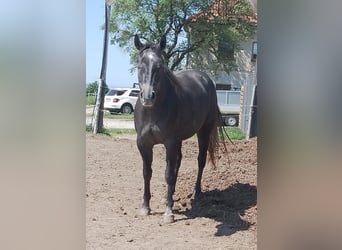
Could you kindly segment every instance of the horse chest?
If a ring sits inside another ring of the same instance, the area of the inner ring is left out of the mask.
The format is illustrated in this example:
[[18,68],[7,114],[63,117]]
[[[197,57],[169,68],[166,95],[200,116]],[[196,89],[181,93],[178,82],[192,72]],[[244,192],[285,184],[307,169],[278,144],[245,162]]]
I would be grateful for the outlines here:
[[150,141],[154,144],[158,144],[161,143],[163,144],[171,139],[172,140],[176,138],[179,138],[179,134],[174,130],[175,124],[171,123],[166,120],[162,121],[155,121],[144,125],[141,131],[141,135],[144,140]]
[[142,130],[142,133],[141,133],[144,138],[149,138],[154,139],[160,141],[158,140],[162,139],[162,135],[161,130],[159,126],[155,124],[148,124],[147,126],[146,124]]
[[149,133],[153,136],[157,137],[160,136],[161,132],[160,128],[158,127],[160,126],[155,125],[151,125],[149,129]]

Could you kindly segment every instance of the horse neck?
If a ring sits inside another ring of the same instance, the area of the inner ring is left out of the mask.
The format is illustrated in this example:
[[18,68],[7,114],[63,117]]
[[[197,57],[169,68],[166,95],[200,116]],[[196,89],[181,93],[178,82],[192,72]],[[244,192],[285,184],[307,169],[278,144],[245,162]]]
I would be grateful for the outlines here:
[[164,76],[160,79],[160,90],[161,94],[160,96],[161,100],[166,101],[171,98],[175,98],[176,88],[174,80],[175,81],[173,74],[170,70],[166,68]]

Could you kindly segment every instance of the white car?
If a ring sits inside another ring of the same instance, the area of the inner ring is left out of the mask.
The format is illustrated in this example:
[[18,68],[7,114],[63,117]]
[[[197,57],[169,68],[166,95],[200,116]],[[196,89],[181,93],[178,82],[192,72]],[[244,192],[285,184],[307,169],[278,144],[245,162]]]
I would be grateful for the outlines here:
[[129,114],[133,112],[140,92],[140,89],[134,88],[115,88],[113,89],[109,89],[105,96],[104,105],[104,109],[109,111],[111,113],[115,113],[120,112],[124,114]]

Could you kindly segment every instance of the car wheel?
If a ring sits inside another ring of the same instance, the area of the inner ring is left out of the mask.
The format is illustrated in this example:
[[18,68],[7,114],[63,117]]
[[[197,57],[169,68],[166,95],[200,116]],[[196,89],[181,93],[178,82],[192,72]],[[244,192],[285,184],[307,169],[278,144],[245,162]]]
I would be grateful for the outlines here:
[[237,117],[235,116],[228,116],[226,117],[225,118],[225,124],[228,126],[236,126],[238,121],[237,122]]
[[132,107],[128,104],[124,104],[121,109],[121,113],[126,114],[131,114],[133,110],[132,111]]

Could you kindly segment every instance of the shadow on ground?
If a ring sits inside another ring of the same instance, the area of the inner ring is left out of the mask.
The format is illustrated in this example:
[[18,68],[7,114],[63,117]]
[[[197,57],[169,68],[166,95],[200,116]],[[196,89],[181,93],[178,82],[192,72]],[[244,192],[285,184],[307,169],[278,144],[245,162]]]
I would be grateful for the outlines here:
[[224,190],[214,190],[206,192],[203,192],[202,196],[196,201],[192,201],[191,206],[191,210],[180,212],[190,219],[198,217],[204,217],[216,220],[221,223],[217,227],[217,231],[214,236],[226,236],[231,235],[238,231],[247,230],[252,224],[249,222],[242,219],[241,217],[245,215],[246,210],[256,205],[257,201],[257,191],[256,186],[252,186],[247,184],[236,183]]

